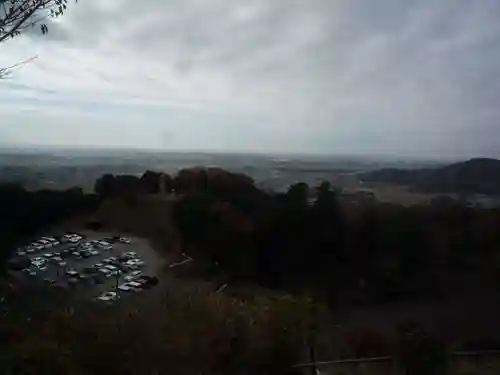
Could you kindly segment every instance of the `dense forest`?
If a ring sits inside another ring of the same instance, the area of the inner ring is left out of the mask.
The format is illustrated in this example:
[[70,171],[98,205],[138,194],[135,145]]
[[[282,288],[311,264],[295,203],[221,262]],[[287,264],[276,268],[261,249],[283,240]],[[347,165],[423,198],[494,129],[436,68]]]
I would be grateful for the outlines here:
[[306,291],[332,303],[373,303],[422,296],[436,298],[454,294],[478,291],[493,292],[497,285],[498,264],[497,259],[500,247],[500,211],[472,209],[451,202],[439,201],[435,204],[407,208],[395,205],[371,202],[360,205],[348,205],[338,199],[332,186],[325,182],[313,188],[303,183],[292,184],[286,193],[271,194],[258,189],[250,177],[216,168],[193,168],[182,170],[174,176],[148,171],[142,177],[105,175],[96,182],[96,190],[101,197],[159,192],[161,183],[165,193],[175,192],[178,198],[173,208],[173,219],[184,245],[197,252],[196,256],[207,260],[206,276],[223,278],[232,282],[252,282],[270,288],[300,292]]
[[[338,199],[334,188],[325,182],[313,188],[303,183],[294,184],[284,193],[271,194],[258,189],[250,177],[216,168],[193,168],[182,170],[174,176],[147,170],[141,177],[129,175],[104,175],[95,182],[96,194],[86,195],[78,188],[61,191],[45,191],[29,192],[16,185],[6,184],[0,187],[2,248],[11,250],[20,241],[61,220],[82,212],[92,212],[100,201],[119,196],[134,201],[138,196],[163,192],[177,197],[173,206],[172,218],[184,246],[197,252],[196,256],[206,260],[205,275],[235,282],[253,282],[265,287],[296,292],[308,291],[332,303],[343,302],[366,303],[419,296],[438,297],[460,292],[479,290],[492,291],[500,282],[497,278],[500,243],[500,211],[473,209],[444,201],[428,206],[403,207],[395,205],[370,202],[360,205],[349,205]],[[5,260],[11,251],[2,251]]]
[[84,212],[90,212],[96,209],[98,204],[98,199],[96,195],[85,195],[80,188],[73,188],[62,191],[42,190],[31,192],[16,184],[7,183],[0,185],[0,245],[2,249],[0,253],[0,260],[6,260],[12,253],[14,248],[38,233],[63,220]]

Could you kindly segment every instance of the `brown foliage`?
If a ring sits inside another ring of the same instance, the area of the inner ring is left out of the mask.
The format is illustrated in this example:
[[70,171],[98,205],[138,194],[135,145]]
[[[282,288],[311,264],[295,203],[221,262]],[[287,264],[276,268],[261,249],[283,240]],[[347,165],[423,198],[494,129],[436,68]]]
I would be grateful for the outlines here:
[[43,324],[33,322],[13,328],[17,340],[3,356],[3,370],[15,373],[88,374],[190,374],[211,373],[216,374],[287,373],[292,365],[298,361],[306,323],[307,302],[288,297],[269,299],[258,299],[243,302],[220,295],[209,295],[193,292],[189,295],[181,293],[165,296],[155,302],[144,304],[140,309],[132,307],[128,301],[124,300],[114,306],[94,306],[52,313]]

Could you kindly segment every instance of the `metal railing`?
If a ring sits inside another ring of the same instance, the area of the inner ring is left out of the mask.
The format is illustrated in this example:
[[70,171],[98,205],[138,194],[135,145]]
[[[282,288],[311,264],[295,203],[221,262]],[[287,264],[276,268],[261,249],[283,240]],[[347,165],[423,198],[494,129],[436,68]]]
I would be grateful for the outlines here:
[[[393,356],[380,356],[382,357],[354,358],[309,362],[296,364],[291,368],[307,370],[310,373],[320,374],[327,373],[333,375],[337,373],[342,374],[348,373],[357,374],[378,374],[383,372],[382,367],[392,369],[384,374],[403,375],[407,372],[399,365],[397,357]],[[451,375],[467,373],[488,374],[500,374],[500,350],[484,350],[482,351],[456,351],[449,354],[443,374]],[[468,372],[465,372],[459,368],[464,366],[468,368]],[[363,371],[359,371],[355,368],[359,366],[364,366]],[[483,356],[483,362],[478,358]],[[375,367],[379,367],[378,371]]]

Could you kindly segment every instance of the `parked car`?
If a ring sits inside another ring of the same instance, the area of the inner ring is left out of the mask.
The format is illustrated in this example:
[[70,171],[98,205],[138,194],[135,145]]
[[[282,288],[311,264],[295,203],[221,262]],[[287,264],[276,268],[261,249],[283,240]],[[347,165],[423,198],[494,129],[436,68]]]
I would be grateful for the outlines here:
[[50,248],[54,245],[52,243],[46,240],[42,239],[38,240],[38,242],[39,243],[45,248]]
[[34,266],[38,268],[45,266],[46,262],[45,260],[34,260],[30,263]]
[[67,275],[73,277],[74,277],[78,276],[79,272],[77,270],[73,269],[68,269],[66,272]]
[[111,270],[104,268],[100,268],[102,269],[97,270],[107,278],[111,277],[112,275],[112,271],[109,271]]
[[120,285],[119,284],[118,289],[125,292],[133,291],[133,289],[126,283]]
[[118,299],[118,295],[114,292],[107,292],[101,295],[102,296],[97,297],[97,300],[107,302],[113,301],[117,299]]
[[130,244],[131,242],[130,238],[124,237],[120,237],[119,240],[119,242],[126,244]]
[[132,259],[128,261],[127,260],[126,264],[133,265],[139,267],[143,266],[145,263],[145,262],[139,259]]
[[127,285],[134,291],[139,292],[143,290],[142,287],[141,283],[139,283],[135,281],[132,281],[127,283]]
[[90,251],[84,250],[85,251],[80,251],[80,255],[84,258],[88,258],[92,255]]
[[146,282],[146,284],[153,286],[158,284],[159,283],[159,279],[155,276],[151,276],[145,275],[140,278]]
[[111,250],[113,248],[111,244],[107,242],[103,241],[99,241],[96,245],[98,247],[103,250]]
[[91,252],[90,250],[90,254],[93,256],[96,256],[100,254],[100,252],[96,250],[92,250]]

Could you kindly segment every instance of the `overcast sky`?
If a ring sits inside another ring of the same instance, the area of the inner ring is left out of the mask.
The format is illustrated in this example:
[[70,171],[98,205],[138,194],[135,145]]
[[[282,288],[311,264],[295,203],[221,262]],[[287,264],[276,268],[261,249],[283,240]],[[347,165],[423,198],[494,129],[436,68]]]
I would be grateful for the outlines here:
[[384,154],[406,156],[500,156],[500,0],[376,0],[148,0],[139,2],[130,0],[82,0],[70,6],[67,14],[50,25],[49,34],[45,36],[36,31],[0,45],[0,66],[7,66],[35,55],[40,56],[0,84],[0,144],[154,148],[168,150],[199,150],[347,154]]

